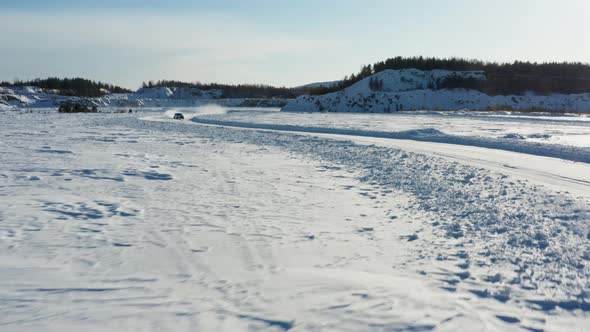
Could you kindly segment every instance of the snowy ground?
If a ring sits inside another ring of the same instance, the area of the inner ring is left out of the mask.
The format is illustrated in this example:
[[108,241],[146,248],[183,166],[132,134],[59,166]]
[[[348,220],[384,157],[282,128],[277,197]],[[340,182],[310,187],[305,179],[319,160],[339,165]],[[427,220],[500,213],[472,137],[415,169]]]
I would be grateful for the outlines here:
[[[0,331],[110,331],[114,330],[159,331],[329,331],[466,330],[583,331],[590,323],[590,206],[587,188],[588,164],[534,155],[446,144],[324,134],[279,132],[280,125],[326,127],[324,115],[289,114],[250,112],[215,116],[216,121],[264,123],[274,126],[261,130],[205,125],[189,121],[173,121],[163,111],[137,115],[115,114],[78,115],[1,113],[0,156]],[[394,128],[380,118],[355,122],[341,117],[340,122],[329,126]],[[584,122],[566,120],[560,131],[584,132]],[[489,125],[494,128],[505,122],[516,129],[531,128],[527,123],[496,119]],[[589,144],[572,144],[571,156],[585,157]],[[447,119],[457,129],[471,122],[460,117]],[[411,114],[397,120],[403,131],[412,121]],[[416,114],[414,122],[436,121]],[[554,168],[563,168],[562,177]]]
[[[222,119],[228,121],[249,122],[265,124],[286,124],[294,126],[346,129],[358,131],[399,132],[422,130],[436,130],[448,135],[464,137],[469,136],[534,142],[549,144],[569,145],[579,147],[590,147],[590,115],[560,115],[540,114],[532,115],[503,113],[449,112],[406,112],[387,114],[345,113],[303,113],[281,112],[231,112]],[[214,119],[216,117],[205,117]]]

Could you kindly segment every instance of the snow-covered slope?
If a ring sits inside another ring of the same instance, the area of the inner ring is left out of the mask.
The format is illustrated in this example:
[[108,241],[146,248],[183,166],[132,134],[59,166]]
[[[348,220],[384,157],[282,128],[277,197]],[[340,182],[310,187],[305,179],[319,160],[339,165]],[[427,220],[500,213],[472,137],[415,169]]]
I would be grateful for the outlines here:
[[144,88],[130,94],[111,94],[96,98],[84,98],[63,96],[46,92],[36,87],[24,87],[0,88],[0,111],[7,111],[25,108],[56,108],[63,101],[84,101],[99,107],[183,107],[198,106],[213,103],[228,106],[273,107],[281,107],[286,104],[286,100],[280,99],[249,99],[245,98],[233,99],[222,98],[224,92],[218,89],[208,90],[203,90],[195,88]]
[[68,99],[68,97],[44,93],[40,88],[34,87],[14,87],[8,88],[4,87],[0,87],[0,111],[6,111],[15,110],[21,107],[29,107],[34,104],[37,107],[50,107],[56,105],[60,102]]
[[485,79],[483,72],[477,71],[456,72],[445,70],[422,71],[415,69],[404,69],[402,70],[387,70],[368,77],[360,81],[347,89],[347,92],[353,94],[371,94],[373,91],[370,87],[370,80],[379,80],[383,82],[383,86],[378,90],[381,92],[401,92],[417,90],[432,89],[437,89],[450,75],[458,75],[462,77],[470,78]]
[[[321,96],[302,96],[291,102],[282,110],[287,111],[296,111],[313,112],[317,111],[336,112],[388,112],[414,110],[481,110],[491,108],[509,108],[517,110],[540,109],[552,111],[567,111],[590,112],[590,94],[562,95],[558,94],[545,96],[531,94],[522,96],[490,96],[475,90],[457,89],[439,89],[441,83],[451,75],[457,75],[485,79],[483,72],[455,72],[443,70],[423,71],[412,69],[405,70],[387,70],[371,76],[341,91]],[[377,90],[371,88],[371,81],[377,81],[382,82],[382,86]]]
[[97,98],[84,98],[65,96],[47,92],[37,87],[14,87],[6,88],[0,87],[0,111],[7,111],[16,110],[24,108],[54,108],[58,107],[60,103],[67,101],[76,101],[85,100],[94,105],[103,107],[112,106],[122,107],[125,106],[141,106],[143,103],[139,100],[131,97],[127,94],[112,94]]

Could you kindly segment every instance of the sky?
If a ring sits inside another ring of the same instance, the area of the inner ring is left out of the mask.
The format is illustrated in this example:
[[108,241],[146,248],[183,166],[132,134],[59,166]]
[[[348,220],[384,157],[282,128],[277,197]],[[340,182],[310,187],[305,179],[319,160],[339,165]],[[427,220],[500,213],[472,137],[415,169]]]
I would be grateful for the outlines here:
[[487,1],[465,0],[296,0],[53,0],[0,0],[0,80],[29,79],[40,77],[83,77],[133,88],[139,87],[143,81],[163,79],[204,82],[269,84],[279,86],[295,86],[312,82],[336,80],[359,70],[360,66],[396,56],[426,56],[475,58],[488,61],[573,61],[590,62],[590,43],[586,40],[590,29],[590,0],[499,0]]

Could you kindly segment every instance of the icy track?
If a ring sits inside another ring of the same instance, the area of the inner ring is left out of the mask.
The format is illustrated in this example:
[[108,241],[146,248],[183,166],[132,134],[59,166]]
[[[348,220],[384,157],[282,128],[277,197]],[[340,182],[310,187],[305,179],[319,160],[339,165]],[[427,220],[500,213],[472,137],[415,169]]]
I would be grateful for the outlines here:
[[578,196],[590,198],[590,117],[583,115],[551,115],[547,114],[517,115],[506,113],[450,112],[422,112],[383,114],[348,114],[296,113],[251,109],[234,110],[208,106],[200,108],[201,113],[191,117],[193,122],[220,126],[296,133],[302,135],[352,141],[358,144],[372,144],[441,157],[446,159],[501,172]]
[[[364,142],[311,134],[202,125],[189,121],[174,121],[163,115],[88,115],[2,113],[0,156],[0,331],[111,331],[116,330],[161,331],[582,331],[590,325],[590,205],[579,184],[566,194],[567,181],[555,180],[556,186],[544,185],[540,173],[527,180],[525,167],[519,175],[504,168],[451,156],[444,156],[392,140],[393,146],[365,137]],[[588,164],[570,162],[574,171]],[[559,164],[557,158],[536,157]]]

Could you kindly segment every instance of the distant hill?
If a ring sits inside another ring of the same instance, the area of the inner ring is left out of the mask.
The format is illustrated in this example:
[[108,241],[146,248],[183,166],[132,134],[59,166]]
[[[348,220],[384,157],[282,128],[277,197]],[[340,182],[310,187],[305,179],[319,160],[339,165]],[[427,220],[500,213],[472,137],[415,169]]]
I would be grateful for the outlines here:
[[17,80],[13,82],[1,82],[0,86],[5,87],[37,87],[42,89],[46,92],[58,95],[85,97],[98,97],[114,93],[127,93],[132,91],[127,89],[110,84],[90,80],[81,78],[59,78],[51,77],[46,79],[37,79],[29,81],[23,81]]
[[311,89],[323,87],[329,88],[333,88],[338,86],[341,82],[341,81],[337,80],[339,81],[316,82],[303,85],[294,88],[292,88],[296,90],[303,89]]
[[487,94],[476,89],[460,87],[462,82],[482,82],[487,85],[488,79],[484,71],[452,71],[440,69],[430,70],[408,69],[387,69],[371,75],[339,91],[321,95],[304,95],[290,102],[284,107],[282,111],[322,112],[390,112],[424,110],[521,110],[525,111],[584,112],[590,112],[590,93],[570,94],[550,94],[546,95],[533,93],[497,95]]
[[330,88],[322,87],[309,91],[313,95],[320,95],[335,92],[351,86],[360,81],[375,74],[388,70],[416,69],[423,71],[441,70],[456,71],[478,71],[485,75],[479,78],[455,76],[447,79],[444,88],[462,88],[476,90],[491,95],[523,95],[530,92],[542,95],[548,95],[553,93],[568,94],[590,93],[590,64],[575,62],[563,62],[541,63],[517,61],[510,63],[500,63],[458,58],[396,57],[370,65],[363,66],[359,72],[346,77],[337,85]]
[[186,82],[166,80],[162,80],[154,82],[152,81],[142,83],[142,88],[189,88],[203,90],[201,91],[218,90],[222,92],[219,98],[284,98],[282,99],[294,98],[299,95],[294,89],[283,87],[276,87],[268,85],[254,84],[240,84],[236,85],[213,83]]
[[224,98],[224,90],[210,89],[202,90],[197,88],[179,87],[163,87],[141,88],[137,92],[108,94],[97,97],[68,96],[51,93],[38,87],[24,86],[26,87],[11,86],[9,87],[0,87],[0,111],[15,111],[23,109],[44,108],[55,109],[64,104],[79,104],[91,108],[95,105],[100,112],[104,108],[127,108],[150,107],[191,107],[212,104],[217,104],[222,106],[265,107],[282,107],[290,100],[283,98]]

